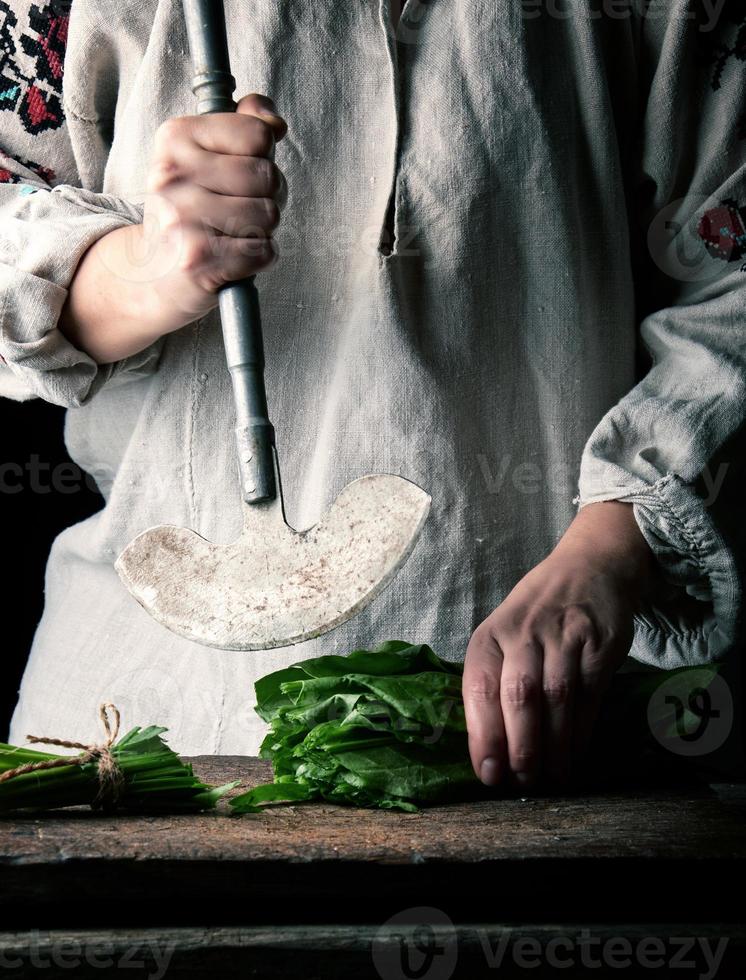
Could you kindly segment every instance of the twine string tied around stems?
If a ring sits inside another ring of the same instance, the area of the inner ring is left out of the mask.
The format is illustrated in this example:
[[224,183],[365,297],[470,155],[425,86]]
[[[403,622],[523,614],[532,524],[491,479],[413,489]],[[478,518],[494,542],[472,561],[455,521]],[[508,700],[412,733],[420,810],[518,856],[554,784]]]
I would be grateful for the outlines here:
[[[29,743],[50,745],[81,750],[79,755],[25,764],[0,774],[0,783],[24,774],[72,766],[83,766],[97,759],[97,771],[99,786],[96,796],[92,802],[94,808],[103,807],[107,808],[114,807],[120,799],[124,785],[124,775],[112,753],[112,748],[119,734],[120,726],[120,712],[114,704],[106,702],[99,705],[99,715],[106,737],[103,743],[89,745],[74,741],[51,737],[27,736]],[[113,717],[113,724],[109,717],[109,709]]]

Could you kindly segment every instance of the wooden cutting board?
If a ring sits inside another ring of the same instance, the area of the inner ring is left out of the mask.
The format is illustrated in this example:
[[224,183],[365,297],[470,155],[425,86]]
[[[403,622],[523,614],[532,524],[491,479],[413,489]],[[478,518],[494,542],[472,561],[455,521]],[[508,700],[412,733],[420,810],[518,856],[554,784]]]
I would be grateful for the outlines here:
[[[744,946],[742,886],[746,876],[746,792],[742,786],[692,787],[657,790],[622,790],[579,796],[501,799],[440,807],[414,814],[311,805],[272,808],[258,815],[231,817],[216,813],[173,817],[104,816],[83,810],[0,819],[0,898],[7,949],[24,943],[23,931],[30,929],[110,935],[112,928],[182,930],[225,937],[225,929],[284,936],[312,935],[332,949],[330,927],[353,944],[365,943],[366,931],[412,908],[433,908],[457,929],[512,923],[536,934],[590,922],[614,934],[632,935],[653,927],[721,932],[727,922],[732,954]],[[269,764],[249,757],[202,757],[191,760],[197,773],[212,784],[240,778],[245,786],[269,780]]]

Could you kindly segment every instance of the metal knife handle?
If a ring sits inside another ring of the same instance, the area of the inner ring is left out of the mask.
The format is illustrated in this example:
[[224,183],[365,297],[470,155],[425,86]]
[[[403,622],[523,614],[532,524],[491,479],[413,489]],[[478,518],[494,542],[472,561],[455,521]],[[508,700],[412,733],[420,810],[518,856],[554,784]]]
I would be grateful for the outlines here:
[[[235,431],[242,493],[246,503],[257,503],[276,498],[277,492],[273,455],[274,429],[269,421],[264,376],[264,355],[259,299],[253,277],[227,285],[219,291],[219,306],[227,365],[232,378],[237,424]],[[230,71],[225,15],[223,0],[182,0],[194,74],[192,89],[198,100],[198,114],[236,111],[233,96],[235,80]]]

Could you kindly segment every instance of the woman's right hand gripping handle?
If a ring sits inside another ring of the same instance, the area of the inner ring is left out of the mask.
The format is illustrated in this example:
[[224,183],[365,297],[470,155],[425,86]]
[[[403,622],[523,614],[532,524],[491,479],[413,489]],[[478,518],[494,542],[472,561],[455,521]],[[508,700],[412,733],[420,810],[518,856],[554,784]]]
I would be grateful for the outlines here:
[[149,174],[143,224],[118,228],[100,239],[84,254],[75,275],[58,325],[69,340],[99,363],[110,363],[141,351],[159,337],[196,320],[217,307],[219,289],[228,282],[243,279],[271,266],[278,256],[272,236],[287,198],[287,181],[272,159],[275,142],[284,137],[288,127],[269,98],[254,93],[241,99],[235,112],[167,119],[157,131]]

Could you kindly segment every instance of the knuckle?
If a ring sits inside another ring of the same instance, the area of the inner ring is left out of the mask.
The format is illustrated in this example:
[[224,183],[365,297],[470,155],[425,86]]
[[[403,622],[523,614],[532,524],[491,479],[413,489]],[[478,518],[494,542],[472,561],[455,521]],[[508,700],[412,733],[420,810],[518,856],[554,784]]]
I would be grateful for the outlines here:
[[523,628],[525,613],[523,609],[512,607],[508,609],[501,606],[493,613],[492,620],[493,628],[498,632],[506,636],[513,637],[517,636]]
[[605,642],[599,630],[593,625],[581,632],[578,638],[584,649],[589,657],[594,657],[599,655],[605,648]]
[[160,209],[158,221],[161,232],[168,236],[185,233],[187,225],[181,212],[180,208],[172,205],[171,202],[166,202],[166,205]]
[[599,652],[595,652],[589,654],[583,658],[581,672],[584,683],[591,686],[595,685],[604,678],[607,672],[607,666],[605,657]]
[[481,622],[472,632],[472,639],[476,641],[489,641],[492,636],[491,618]]
[[242,96],[237,103],[237,108],[245,113],[249,112],[252,113],[258,111],[267,111],[276,112],[276,108],[272,99],[268,96],[259,92],[251,92]]
[[535,701],[539,693],[536,678],[526,673],[521,673],[516,675],[507,677],[503,682],[502,689],[502,696],[504,701],[511,706],[519,707],[524,706]]
[[270,198],[253,198],[245,200],[239,211],[224,223],[223,230],[235,238],[260,238],[265,237],[277,227],[280,221],[281,212],[277,203]]
[[553,679],[545,680],[543,686],[543,694],[544,700],[550,704],[559,705],[565,704],[569,701],[571,690],[568,679],[561,678]]
[[492,653],[496,650],[497,643],[494,631],[492,625],[492,617],[490,617],[478,625],[473,631],[470,638],[466,653],[466,664],[474,662],[481,651],[487,651]]
[[271,195],[276,192],[281,181],[279,170],[273,162],[273,161],[266,157],[259,156],[251,158],[250,165],[252,180],[251,188],[260,192],[257,196]]
[[598,645],[609,649],[618,650],[621,654],[625,654],[629,651],[633,637],[633,628],[631,620],[625,627],[624,624],[607,624],[603,632]]
[[159,193],[164,191],[178,181],[180,176],[179,168],[175,160],[169,156],[156,156],[148,173],[147,188],[150,192]]
[[262,157],[269,164],[268,191],[271,196],[275,196],[283,194],[286,189],[286,180],[283,173],[277,165],[272,161]]
[[240,97],[237,101],[237,110],[244,111],[256,108],[259,104],[260,94],[256,92],[250,92]]
[[265,228],[274,229],[279,225],[280,219],[280,210],[277,202],[270,198],[263,198],[262,202],[266,212],[266,217]]
[[541,645],[541,639],[543,631],[542,623],[539,617],[531,617],[523,623],[521,628],[513,635],[513,644],[516,649],[524,652],[531,653],[535,652]]
[[269,246],[266,253],[266,257],[262,258],[263,267],[268,268],[272,267],[279,260],[279,252],[274,242],[270,238],[269,242]]
[[522,745],[510,749],[509,755],[511,767],[515,772],[527,772],[536,768],[538,761],[538,755],[536,750],[529,746]]
[[251,121],[252,141],[256,147],[258,155],[264,156],[270,152],[274,146],[275,139],[273,130],[270,124],[257,117],[248,117]]
[[180,267],[181,270],[188,273],[197,271],[203,268],[212,258],[212,251],[208,239],[204,237],[200,237],[192,236],[185,239],[181,252]]
[[244,239],[239,252],[243,267],[247,274],[260,269],[266,269],[275,263],[278,257],[278,253],[271,239]]
[[486,672],[480,672],[465,681],[463,695],[466,700],[476,704],[498,704],[500,699],[500,684],[498,679]]
[[543,611],[523,610],[515,610],[507,617],[502,618],[499,629],[507,644],[515,649],[531,651],[535,649],[543,632],[545,617]]
[[254,258],[258,260],[271,256],[274,252],[274,244],[271,238],[262,238],[250,237],[241,240],[241,249],[244,255]]
[[581,604],[574,603],[565,607],[562,618],[563,622],[563,626],[565,630],[579,637],[588,639],[595,635],[596,631],[594,621],[587,608]]
[[170,117],[160,124],[155,133],[155,142],[157,147],[162,148],[167,152],[174,142],[182,139],[185,133],[187,125],[187,121],[185,117]]

